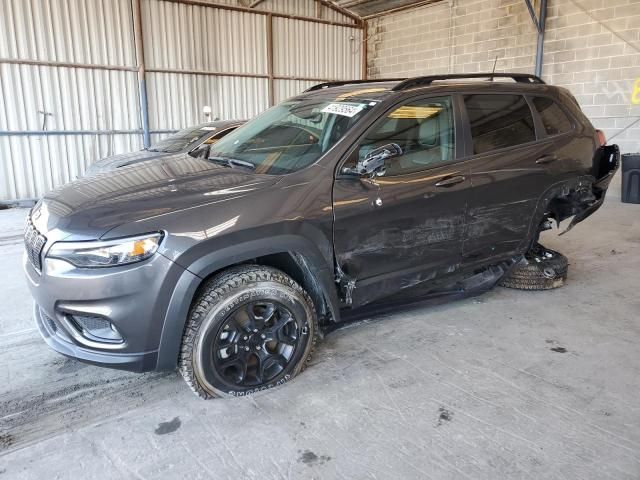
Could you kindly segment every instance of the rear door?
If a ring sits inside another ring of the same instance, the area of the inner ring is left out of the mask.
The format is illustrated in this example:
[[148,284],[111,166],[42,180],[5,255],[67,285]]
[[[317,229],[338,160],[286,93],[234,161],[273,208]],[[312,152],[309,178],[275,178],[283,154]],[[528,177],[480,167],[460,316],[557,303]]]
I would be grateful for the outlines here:
[[553,98],[544,96],[530,96],[529,100],[538,116],[541,136],[554,144],[554,153],[548,156],[544,165],[552,183],[575,178],[578,175],[584,174],[592,166],[593,146],[592,136],[576,135],[576,122],[568,112]]
[[431,281],[443,275],[455,272],[460,265],[467,192],[470,186],[468,164],[458,161],[456,144],[459,136],[454,119],[457,108],[451,95],[413,99],[396,106],[369,129],[348,154],[346,163],[339,170],[352,167],[372,149],[392,143],[399,145],[404,152],[401,156],[387,160],[384,174],[372,178],[337,174],[333,195],[335,256],[339,266],[346,276],[356,282],[353,292],[353,306],[361,305],[392,294],[409,287]]
[[469,206],[466,219],[467,227],[463,247],[463,256],[466,262],[507,257],[522,249],[528,235],[530,224],[540,196],[549,185],[547,163],[554,161],[555,146],[552,139],[537,140],[536,125],[529,102],[524,96],[516,93],[491,94],[464,94],[463,100],[468,152],[471,156],[470,169],[472,187],[469,193]]

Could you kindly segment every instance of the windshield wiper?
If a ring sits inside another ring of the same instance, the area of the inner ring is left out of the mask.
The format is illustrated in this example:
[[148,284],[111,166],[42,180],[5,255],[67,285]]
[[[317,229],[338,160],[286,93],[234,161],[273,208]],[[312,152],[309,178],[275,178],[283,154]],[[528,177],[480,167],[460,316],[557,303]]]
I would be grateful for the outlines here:
[[256,166],[252,163],[237,159],[219,156],[209,156],[208,160],[222,165],[230,168],[237,167],[243,167],[251,170],[255,170]]
[[255,170],[256,166],[253,163],[237,159],[235,159],[229,158],[228,161],[231,165],[243,167],[251,170]]

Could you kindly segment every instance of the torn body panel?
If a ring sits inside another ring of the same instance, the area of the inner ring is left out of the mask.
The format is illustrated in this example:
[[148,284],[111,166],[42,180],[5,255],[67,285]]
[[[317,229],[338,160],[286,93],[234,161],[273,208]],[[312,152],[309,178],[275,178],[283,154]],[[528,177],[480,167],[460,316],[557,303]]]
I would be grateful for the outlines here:
[[571,183],[565,184],[560,192],[555,192],[547,196],[548,201],[545,213],[545,218],[554,220],[559,227],[560,223],[568,218],[573,217],[572,221],[560,235],[568,232],[577,224],[593,214],[604,202],[606,192],[620,164],[620,153],[618,145],[606,145],[597,149],[593,160],[592,175]]
[[527,251],[537,242],[542,231],[550,229],[553,222],[559,228],[561,222],[569,218],[573,217],[572,221],[560,235],[564,234],[596,211],[604,201],[607,189],[620,164],[620,153],[618,145],[606,145],[597,149],[588,175],[583,175],[559,182],[548,188],[540,198],[534,214],[530,218],[529,234],[523,241],[520,247],[521,251]]
[[[399,306],[403,308],[434,305],[479,295],[491,289],[514,268],[523,257],[516,256],[509,259],[479,268],[466,268],[451,275],[439,277],[430,282],[420,282],[412,286],[353,310],[348,309],[343,311],[341,315],[341,322],[353,322],[374,316],[396,311]],[[333,328],[329,324],[328,331]]]
[[568,227],[563,233],[565,233],[572,229],[576,224],[582,221],[598,210],[604,201],[607,190],[612,180],[620,165],[620,151],[618,145],[605,145],[598,149],[594,158],[593,172],[596,179],[592,186],[592,198],[588,196],[581,201],[578,211]]

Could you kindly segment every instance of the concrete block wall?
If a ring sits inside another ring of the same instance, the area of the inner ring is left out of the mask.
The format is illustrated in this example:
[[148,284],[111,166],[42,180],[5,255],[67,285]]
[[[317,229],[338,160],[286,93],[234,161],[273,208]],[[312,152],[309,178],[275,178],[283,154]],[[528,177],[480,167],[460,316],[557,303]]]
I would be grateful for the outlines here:
[[[456,0],[440,2],[373,19],[368,22],[368,74],[370,78],[409,76],[439,73],[468,73],[492,70],[497,56],[496,71],[534,73],[537,33],[523,0]],[[636,91],[634,104],[634,84],[640,90],[640,0],[549,0],[543,74],[544,81],[570,89],[595,126],[602,129],[626,152],[640,152],[640,91]]]

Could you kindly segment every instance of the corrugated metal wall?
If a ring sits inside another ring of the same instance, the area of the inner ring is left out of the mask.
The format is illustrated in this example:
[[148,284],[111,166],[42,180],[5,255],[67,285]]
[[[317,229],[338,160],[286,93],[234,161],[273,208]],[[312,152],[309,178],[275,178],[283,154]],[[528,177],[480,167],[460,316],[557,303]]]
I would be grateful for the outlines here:
[[[139,148],[141,143],[137,87],[130,0],[103,1],[99,0],[0,0],[0,199],[34,198],[54,187],[73,179],[82,172],[92,160],[120,151]],[[38,65],[38,61],[96,65],[130,69],[116,70]],[[20,64],[5,62],[7,60],[27,60],[35,64]],[[81,134],[65,133],[70,131],[85,132]],[[43,131],[61,133],[45,135]],[[107,134],[108,130],[123,132]]]
[[[201,111],[204,105],[212,107],[212,118],[251,118],[268,107],[266,23],[267,16],[200,6],[175,3],[159,0],[144,0],[142,6],[146,66],[148,71],[147,86],[150,102],[150,122],[151,130],[177,129],[199,121],[206,121]],[[172,72],[154,72],[154,70],[167,70]],[[214,73],[225,73],[224,77]]]
[[[275,97],[276,103],[318,83],[316,79],[350,79],[361,78],[360,49],[362,42],[362,30],[354,28],[279,18],[273,18],[274,53]],[[297,78],[295,79],[284,79],[288,76]]]
[[[37,198],[50,189],[74,179],[93,161],[109,155],[141,148],[143,139],[133,17],[136,0],[0,0],[0,200]],[[320,81],[360,77],[362,31],[352,19],[326,7],[318,7],[314,0],[265,0],[252,12],[229,10],[201,1],[194,5],[169,0],[141,0],[142,22],[149,119],[152,141],[171,131],[206,120],[202,112],[204,105],[212,107],[212,118],[251,118],[268,107],[270,96],[278,102]],[[335,25],[278,16],[315,17],[319,12],[321,20],[339,23]],[[217,0],[218,5],[243,6],[238,0]],[[267,51],[270,28],[273,41],[272,66]]]

